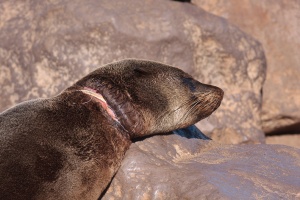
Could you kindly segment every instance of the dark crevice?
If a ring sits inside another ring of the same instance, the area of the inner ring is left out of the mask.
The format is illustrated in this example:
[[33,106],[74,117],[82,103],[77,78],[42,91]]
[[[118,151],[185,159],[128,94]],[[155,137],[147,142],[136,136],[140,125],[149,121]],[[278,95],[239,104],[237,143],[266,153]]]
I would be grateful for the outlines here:
[[[135,138],[133,139],[132,140],[133,143],[142,141],[148,138],[155,136],[156,135],[147,135],[147,136]],[[173,134],[173,132],[169,132],[167,133],[155,134],[158,135],[169,135]]]
[[116,174],[115,172],[115,174],[112,178],[108,185],[107,186],[101,194],[99,198],[97,199],[100,200],[104,197],[104,196],[109,188]]
[[285,135],[290,134],[288,135],[295,134],[300,134],[300,123],[295,123],[295,124],[288,126],[282,127],[272,131],[266,134],[266,136],[272,136]]
[[271,136],[276,136],[291,135],[300,135],[300,131],[286,131],[276,132],[278,131],[274,132],[276,131],[266,134],[266,137]]
[[[163,133],[158,135],[168,135],[175,134],[185,138],[192,139],[197,139],[208,140],[212,140],[208,137],[198,129],[195,125],[191,125],[191,126],[184,128],[172,131],[173,132]],[[133,139],[133,142],[143,141],[143,140],[153,136],[154,135],[149,135],[147,136]]]
[[175,1],[187,3],[191,3],[191,0],[173,0],[171,1]]

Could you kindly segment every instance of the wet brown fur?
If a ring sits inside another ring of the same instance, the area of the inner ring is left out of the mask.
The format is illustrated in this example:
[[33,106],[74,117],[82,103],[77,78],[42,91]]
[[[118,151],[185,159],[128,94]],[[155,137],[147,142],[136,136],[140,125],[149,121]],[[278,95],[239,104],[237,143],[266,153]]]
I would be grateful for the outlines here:
[[[109,64],[89,74],[54,98],[34,100],[22,103],[0,114],[0,199],[97,199],[108,184],[120,165],[121,161],[133,138],[170,131],[188,126],[208,116],[219,106],[223,96],[223,91],[216,87],[199,83],[181,70],[155,62],[138,60],[125,60]],[[96,98],[79,91],[86,87],[91,88],[104,97],[117,116],[118,121],[112,119]]]

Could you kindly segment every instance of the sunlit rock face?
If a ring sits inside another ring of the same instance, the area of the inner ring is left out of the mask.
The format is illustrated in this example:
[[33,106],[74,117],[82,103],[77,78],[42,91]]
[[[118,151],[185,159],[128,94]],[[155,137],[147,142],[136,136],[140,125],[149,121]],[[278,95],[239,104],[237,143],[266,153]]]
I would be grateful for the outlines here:
[[189,199],[193,200],[204,199],[295,199],[300,197],[299,189],[300,167],[300,150],[295,148],[279,145],[252,144],[246,145],[222,145],[210,140],[189,139],[175,135],[169,135],[167,136],[155,136],[139,142],[132,144],[123,161],[122,165],[103,198],[104,200],[113,199]]
[[300,86],[299,82],[300,78],[300,57],[298,56],[300,49],[300,39],[299,35],[300,31],[299,21],[300,13],[300,4],[298,0],[289,0],[291,1],[279,0],[272,1],[264,0],[234,0],[230,1],[224,0],[215,1],[205,0],[192,0],[192,3],[205,10],[212,13],[225,18],[230,22],[234,24],[261,42],[265,51],[268,67],[266,81],[263,87],[262,124],[264,132],[268,134],[283,134],[300,133]]
[[154,60],[178,67],[189,73],[201,82],[218,86],[225,91],[224,99],[219,109],[210,117],[196,125],[204,132],[214,139],[223,143],[255,143],[264,141],[264,135],[261,129],[260,116],[262,86],[266,73],[266,64],[263,51],[260,43],[220,17],[213,15],[190,3],[174,1],[149,0],[145,1],[133,0],[122,1],[112,0],[65,1],[61,0],[41,2],[37,0],[18,1],[14,0],[6,0],[1,2],[0,11],[0,84],[1,90],[0,111],[24,100],[53,96],[89,72],[107,63],[126,58],[136,58]]

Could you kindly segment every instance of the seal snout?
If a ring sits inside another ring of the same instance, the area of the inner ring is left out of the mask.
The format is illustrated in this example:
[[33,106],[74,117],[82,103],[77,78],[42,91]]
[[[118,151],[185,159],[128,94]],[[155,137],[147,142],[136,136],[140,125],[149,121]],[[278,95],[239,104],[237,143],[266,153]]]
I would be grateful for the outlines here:
[[198,92],[203,93],[203,94],[208,96],[212,98],[212,99],[216,99],[215,98],[221,102],[223,98],[224,92],[223,90],[218,87],[212,85],[204,84],[200,83],[200,86],[198,88]]
[[213,110],[214,111],[220,106],[224,95],[224,91],[221,89],[217,87],[213,86],[215,88],[213,89],[216,101],[217,102]]
[[221,99],[222,100],[224,95],[224,91],[221,89],[215,86],[210,85],[212,92],[216,97],[220,99],[220,103],[221,103]]
[[195,93],[194,94],[197,98],[197,102],[198,106],[194,108],[196,108],[199,112],[199,115],[202,119],[208,116],[214,112],[220,105],[223,98],[224,92],[223,90],[215,86],[210,85],[206,84],[203,84],[199,82],[197,85],[197,89]]

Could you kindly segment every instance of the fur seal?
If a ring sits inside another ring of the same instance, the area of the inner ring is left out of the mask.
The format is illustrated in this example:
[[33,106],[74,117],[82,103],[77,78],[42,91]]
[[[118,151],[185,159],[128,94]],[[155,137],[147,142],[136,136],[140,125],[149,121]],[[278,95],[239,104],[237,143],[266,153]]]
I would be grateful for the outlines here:
[[0,114],[0,199],[23,199],[97,199],[107,186],[116,172],[126,151],[134,138],[167,132],[189,126],[206,117],[219,107],[224,92],[217,87],[200,83],[181,70],[170,66],[155,62],[142,60],[123,60],[104,66],[89,74],[53,98],[27,101],[5,111]]

